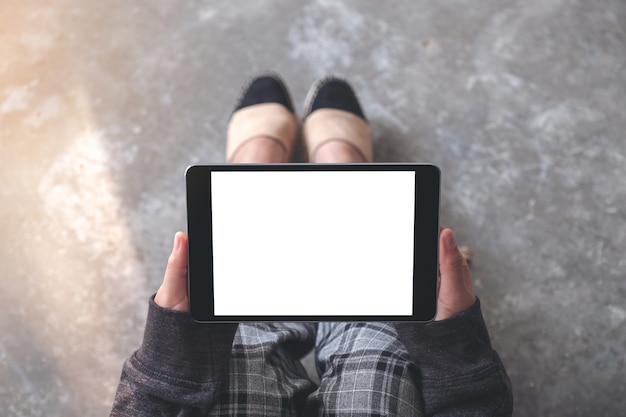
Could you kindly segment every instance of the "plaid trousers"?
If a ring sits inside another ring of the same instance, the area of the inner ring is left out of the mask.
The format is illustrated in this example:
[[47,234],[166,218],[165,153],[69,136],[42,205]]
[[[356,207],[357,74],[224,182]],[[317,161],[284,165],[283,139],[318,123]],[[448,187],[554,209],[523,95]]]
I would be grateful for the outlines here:
[[[229,389],[220,396],[210,415],[215,416],[267,416],[330,416],[335,417],[352,416],[367,417],[390,416],[422,416],[421,396],[416,385],[417,370],[408,353],[398,338],[394,326],[389,323],[376,322],[358,323],[241,323],[236,334],[231,355]],[[315,347],[316,364],[320,380],[319,386],[309,378],[299,359]]]

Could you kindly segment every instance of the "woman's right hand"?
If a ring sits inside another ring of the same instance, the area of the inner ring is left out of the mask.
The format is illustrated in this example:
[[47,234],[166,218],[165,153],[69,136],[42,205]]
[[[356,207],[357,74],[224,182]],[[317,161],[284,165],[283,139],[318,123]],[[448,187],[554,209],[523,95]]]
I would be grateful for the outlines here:
[[183,312],[189,312],[188,281],[188,258],[187,254],[188,248],[188,239],[185,233],[181,232],[176,232],[174,239],[174,246],[168,261],[163,281],[154,299],[155,303],[160,307]]

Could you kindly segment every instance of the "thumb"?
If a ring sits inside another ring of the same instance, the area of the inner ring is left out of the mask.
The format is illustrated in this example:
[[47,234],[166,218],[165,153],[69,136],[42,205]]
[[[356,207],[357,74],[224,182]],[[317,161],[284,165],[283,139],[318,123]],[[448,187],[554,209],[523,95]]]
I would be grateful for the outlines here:
[[457,246],[453,232],[449,229],[445,229],[440,233],[439,244],[439,251],[440,257],[439,264],[440,276],[436,320],[442,320],[448,318],[465,310],[472,306],[475,302],[476,298],[470,275],[469,268],[465,259],[462,255]]
[[188,261],[187,257],[188,243],[187,236],[182,232],[177,232],[174,238],[174,246],[169,258],[163,281],[154,299],[155,303],[161,307],[178,311],[189,312],[188,283]]

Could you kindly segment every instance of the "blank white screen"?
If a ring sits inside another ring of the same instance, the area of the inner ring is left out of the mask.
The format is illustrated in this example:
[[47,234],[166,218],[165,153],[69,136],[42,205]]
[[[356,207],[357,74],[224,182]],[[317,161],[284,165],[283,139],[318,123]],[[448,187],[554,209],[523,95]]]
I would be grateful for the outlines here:
[[413,264],[414,242],[415,173],[410,171],[220,171],[211,173],[214,292],[214,311],[216,316],[231,315],[411,315],[413,311]]

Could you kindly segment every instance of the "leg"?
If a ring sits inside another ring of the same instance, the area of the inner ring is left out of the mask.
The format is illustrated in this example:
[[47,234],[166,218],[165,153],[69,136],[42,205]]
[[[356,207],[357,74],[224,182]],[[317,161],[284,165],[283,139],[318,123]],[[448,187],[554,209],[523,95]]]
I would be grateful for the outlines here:
[[316,344],[317,367],[321,377],[320,388],[309,396],[309,408],[317,411],[318,416],[422,416],[421,395],[415,383],[418,370],[412,362],[408,353],[398,338],[394,326],[390,323],[326,323],[319,323]]
[[[211,411],[210,416],[294,416],[301,415],[306,405],[306,398],[317,387],[309,378],[299,359],[313,348],[316,332],[316,325],[308,323],[240,323],[233,344],[229,368],[229,387]],[[227,161],[235,163],[263,163],[288,162],[295,140],[296,122],[289,96],[281,80],[274,76],[264,76],[255,78],[247,87],[238,104],[229,124],[229,133],[227,143]]]
[[234,340],[230,363],[229,388],[220,398],[211,411],[210,416],[301,416],[306,406],[306,399],[317,387],[309,378],[299,360],[301,352],[307,352],[312,347],[316,332],[316,325],[309,323],[240,323]]
[[[422,416],[421,397],[415,383],[417,370],[405,348],[399,340],[394,326],[389,323],[335,323],[319,322],[316,343],[316,362],[321,379],[320,388],[309,396],[309,409],[311,415],[334,416]],[[372,160],[372,150],[370,133],[362,110],[354,93],[348,84],[340,80],[327,80],[315,86],[310,97],[309,112],[303,128],[310,161],[314,162],[335,163],[368,162]]]

